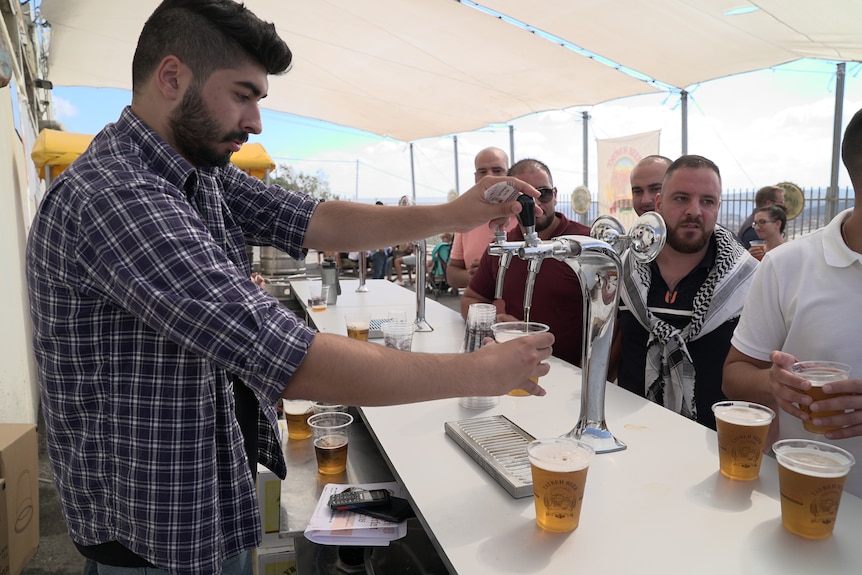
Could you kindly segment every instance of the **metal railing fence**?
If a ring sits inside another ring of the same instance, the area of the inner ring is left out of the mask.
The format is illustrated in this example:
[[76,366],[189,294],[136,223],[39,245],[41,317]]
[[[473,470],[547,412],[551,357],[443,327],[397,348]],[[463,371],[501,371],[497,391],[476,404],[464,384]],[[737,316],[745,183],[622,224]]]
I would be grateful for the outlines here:
[[[816,230],[828,224],[827,188],[803,188],[804,209],[795,219],[788,221],[786,229],[786,239],[792,239]],[[743,221],[755,208],[754,197],[757,189],[735,190],[724,190],[718,223],[736,234]],[[584,219],[573,211],[569,202],[559,201],[557,209],[569,218],[591,224],[598,215],[598,202],[593,201]],[[838,189],[836,214],[855,205],[855,194],[852,188],[846,187]]]

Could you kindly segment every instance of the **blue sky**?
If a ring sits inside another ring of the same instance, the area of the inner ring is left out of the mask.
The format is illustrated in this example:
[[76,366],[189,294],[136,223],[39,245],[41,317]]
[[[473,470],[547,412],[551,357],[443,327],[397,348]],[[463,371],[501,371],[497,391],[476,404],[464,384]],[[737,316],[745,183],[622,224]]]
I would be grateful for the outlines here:
[[[688,152],[708,156],[720,165],[726,189],[747,189],[789,180],[803,187],[829,185],[835,88],[835,62],[805,60],[766,70],[716,80],[690,88]],[[250,140],[261,142],[279,164],[285,163],[307,173],[319,173],[328,179],[332,190],[345,198],[369,202],[379,199],[392,204],[403,194],[412,195],[409,144],[382,138],[369,133],[286,114],[263,111],[264,132]],[[549,164],[559,189],[567,193],[584,182],[581,111],[588,110],[591,116],[588,172],[589,188],[596,189],[595,140],[661,129],[660,153],[676,158],[681,152],[679,96],[664,94],[627,98],[592,107],[542,113],[511,121],[515,131],[515,159],[533,156]],[[458,186],[462,192],[472,184],[472,158],[478,150],[491,144],[509,150],[508,124],[496,124],[482,130],[458,135],[459,167],[456,179],[452,137],[430,138],[414,142],[414,165],[417,197],[443,201],[448,191]],[[71,132],[94,133],[115,119],[131,97],[125,90],[56,87],[53,92],[55,118]],[[862,106],[862,84],[860,64],[848,64],[845,84],[844,123]],[[840,186],[850,185],[846,173],[842,172]]]

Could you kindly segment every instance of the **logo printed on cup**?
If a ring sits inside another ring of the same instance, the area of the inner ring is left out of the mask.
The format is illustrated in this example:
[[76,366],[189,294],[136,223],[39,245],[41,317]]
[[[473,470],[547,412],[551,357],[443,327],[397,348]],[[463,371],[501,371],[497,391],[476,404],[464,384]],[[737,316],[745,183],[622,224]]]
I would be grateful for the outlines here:
[[773,447],[779,466],[779,484],[782,524],[788,531],[809,539],[826,539],[832,535],[845,480],[856,459],[849,452],[834,445],[805,439],[787,439],[776,442]]
[[560,437],[549,439],[538,439],[527,445],[527,453],[530,461],[533,485],[536,520],[539,527],[552,532],[572,532],[578,527],[589,465],[595,452],[588,444],[570,438]]
[[758,477],[763,453],[770,425],[775,416],[774,411],[766,406],[746,401],[723,401],[713,404],[712,409],[715,416],[719,457],[720,472],[728,478],[740,480],[752,480]]

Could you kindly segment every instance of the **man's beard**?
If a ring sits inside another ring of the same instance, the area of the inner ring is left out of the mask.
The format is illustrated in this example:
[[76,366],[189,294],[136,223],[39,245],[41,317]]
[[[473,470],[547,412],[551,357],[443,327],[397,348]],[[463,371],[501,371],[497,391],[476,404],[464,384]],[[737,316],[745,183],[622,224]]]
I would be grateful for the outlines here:
[[197,88],[192,86],[187,91],[178,107],[171,115],[169,119],[169,124],[177,151],[187,159],[196,167],[225,167],[230,161],[232,151],[220,152],[207,142],[226,143],[232,141],[246,142],[248,135],[244,132],[237,132],[221,135],[220,128],[216,122],[209,114]]
[[543,214],[542,219],[536,219],[535,232],[538,233],[548,228],[554,223],[555,214],[552,210],[550,213]]
[[[677,252],[686,254],[699,252],[708,244],[711,233],[706,233],[702,220],[692,219],[688,219],[678,223],[674,228],[668,227],[667,238],[667,244]],[[702,234],[691,239],[685,239],[679,230],[681,226],[690,223],[698,223],[701,227],[697,230]]]

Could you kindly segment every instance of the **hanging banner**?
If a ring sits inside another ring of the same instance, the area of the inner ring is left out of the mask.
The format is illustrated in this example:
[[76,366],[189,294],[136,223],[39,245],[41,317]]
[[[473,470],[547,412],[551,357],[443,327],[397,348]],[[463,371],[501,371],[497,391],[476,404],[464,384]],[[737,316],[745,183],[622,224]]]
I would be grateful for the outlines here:
[[597,140],[598,178],[599,189],[598,194],[599,208],[598,213],[613,215],[628,229],[637,217],[632,207],[631,196],[630,173],[634,167],[642,158],[659,153],[660,130],[611,139]]

